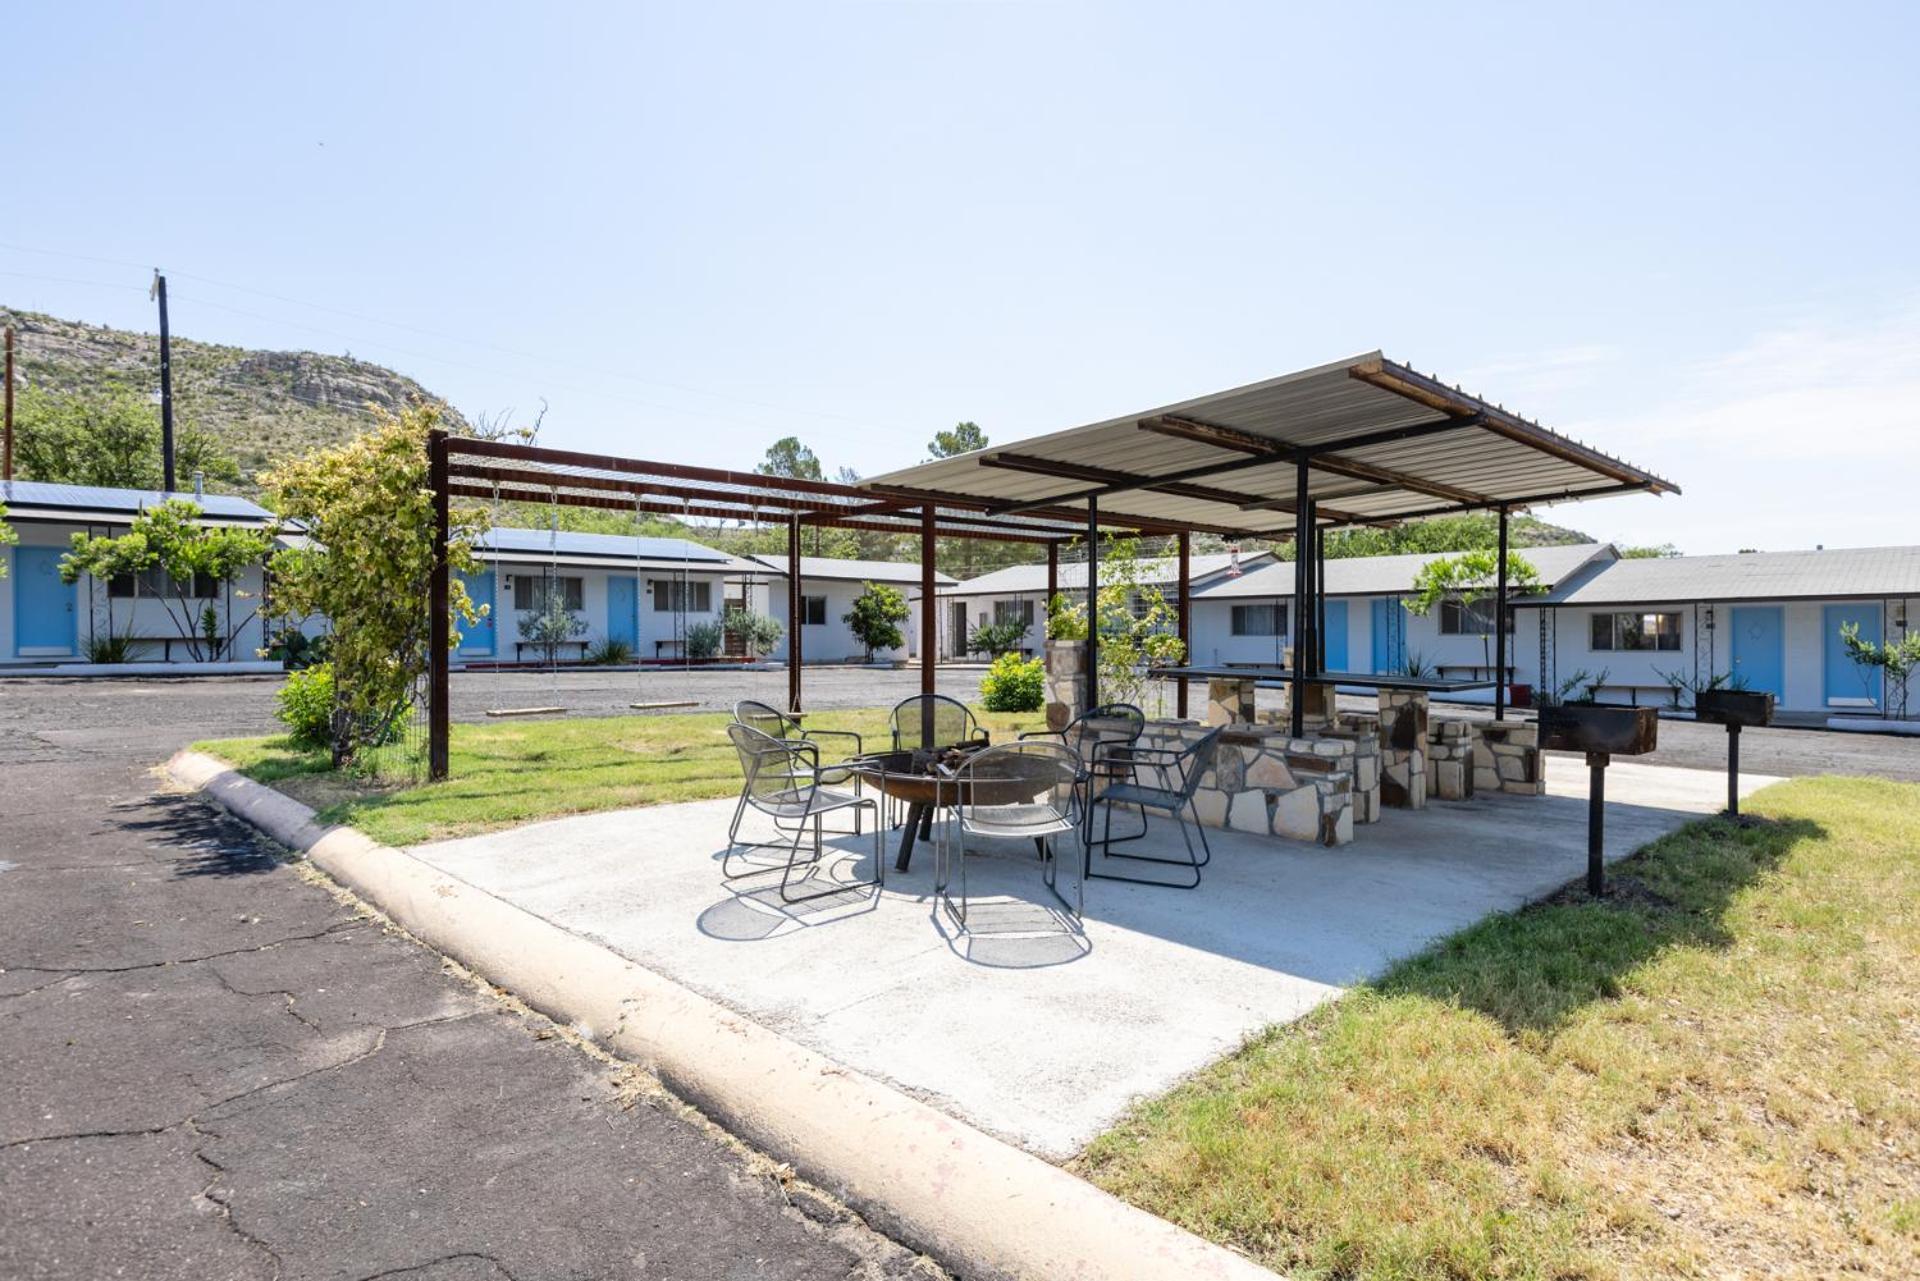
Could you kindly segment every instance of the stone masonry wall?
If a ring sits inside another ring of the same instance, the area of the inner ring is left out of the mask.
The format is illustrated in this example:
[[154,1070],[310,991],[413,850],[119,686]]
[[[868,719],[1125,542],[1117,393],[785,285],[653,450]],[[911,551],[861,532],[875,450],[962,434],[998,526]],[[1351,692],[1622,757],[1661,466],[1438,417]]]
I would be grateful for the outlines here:
[[[1291,737],[1276,728],[1244,725],[1224,732],[1213,767],[1202,779],[1193,807],[1201,823],[1223,829],[1255,832],[1336,846],[1352,842],[1357,744],[1353,737]],[[1198,740],[1210,727],[1179,721],[1149,722],[1141,745],[1181,749]],[[1142,782],[1172,786],[1179,780],[1169,775],[1163,783],[1143,769]]]
[[1382,803],[1390,808],[1422,809],[1426,801],[1427,778],[1426,759],[1428,724],[1428,701],[1425,693],[1382,689],[1379,693],[1380,719],[1379,740],[1382,758]]
[[1473,722],[1461,720],[1430,721],[1427,748],[1427,787],[1429,795],[1441,800],[1458,801],[1472,800],[1475,790],[1475,757],[1476,737]]
[[1474,744],[1474,785],[1477,790],[1488,793],[1497,792],[1520,795],[1544,795],[1544,768],[1537,723],[1514,721],[1488,721],[1479,724]]
[[1080,641],[1050,640],[1046,644],[1046,714],[1048,728],[1058,731],[1062,729],[1085,709],[1085,647]]

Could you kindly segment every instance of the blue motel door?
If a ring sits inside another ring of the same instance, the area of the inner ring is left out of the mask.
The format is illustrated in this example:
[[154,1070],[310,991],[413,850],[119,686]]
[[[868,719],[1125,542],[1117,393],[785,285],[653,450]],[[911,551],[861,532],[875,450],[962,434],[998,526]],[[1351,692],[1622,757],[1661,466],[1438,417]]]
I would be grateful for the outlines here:
[[1849,656],[1841,632],[1847,624],[1857,624],[1860,639],[1878,644],[1882,639],[1882,613],[1880,604],[1851,603],[1824,606],[1823,612],[1824,658],[1824,698],[1829,705],[1850,706],[1879,705],[1882,686],[1881,669],[1859,665]]
[[15,653],[30,651],[55,652],[64,655],[73,653],[77,643],[77,586],[62,582],[58,569],[65,549],[41,547],[18,547],[14,556],[15,594]]
[[1779,700],[1784,700],[1784,636],[1782,610],[1776,606],[1736,607],[1731,610],[1731,671],[1734,676],[1743,679],[1746,688],[1756,692],[1770,692]]
[[623,642],[637,653],[638,649],[638,610],[637,579],[615,575],[608,578],[608,615],[606,635],[609,640]]
[[[463,630],[458,652],[463,655],[493,655],[495,651],[496,619],[490,607],[487,616],[470,625],[455,624]],[[477,610],[482,606],[492,607],[495,602],[495,575],[490,568],[476,574],[462,574],[461,579],[469,599]]]
[[1396,673],[1403,670],[1406,662],[1404,609],[1397,598],[1376,598],[1371,603],[1371,642],[1372,672],[1376,674]]
[[1325,612],[1325,632],[1323,648],[1325,655],[1324,670],[1332,672],[1347,671],[1348,655],[1348,602],[1344,600],[1329,600],[1324,602]]

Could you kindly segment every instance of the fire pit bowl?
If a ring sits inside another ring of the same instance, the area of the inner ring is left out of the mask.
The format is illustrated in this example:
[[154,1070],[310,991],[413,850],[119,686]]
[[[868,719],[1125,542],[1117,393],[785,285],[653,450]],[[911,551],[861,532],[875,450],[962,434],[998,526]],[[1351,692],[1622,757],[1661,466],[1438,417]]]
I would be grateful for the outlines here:
[[1616,755],[1639,755],[1654,751],[1657,743],[1658,714],[1655,708],[1597,704],[1560,704],[1539,710],[1541,745],[1544,749]]

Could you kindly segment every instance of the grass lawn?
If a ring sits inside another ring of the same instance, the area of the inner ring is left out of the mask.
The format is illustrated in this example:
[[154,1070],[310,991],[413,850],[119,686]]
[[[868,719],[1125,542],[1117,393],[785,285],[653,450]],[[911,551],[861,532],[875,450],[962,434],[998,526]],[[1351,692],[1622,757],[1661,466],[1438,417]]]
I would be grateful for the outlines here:
[[[195,747],[231,762],[247,776],[272,785],[314,806],[324,821],[350,824],[386,844],[405,845],[577,813],[737,794],[742,777],[725,729],[729,715],[712,713],[490,722],[452,726],[449,780],[431,784],[390,786],[338,775],[329,769],[326,753],[298,750],[281,737],[198,742]],[[856,730],[874,750],[886,746],[884,709],[819,712],[807,719],[811,729]],[[996,741],[1006,741],[1018,732],[1045,727],[1043,714],[994,714],[975,711]]]
[[1079,1159],[1079,1171],[1120,1196],[1296,1277],[1393,1278],[1735,1276],[1920,1277],[1920,786],[1826,777],[1787,782],[1763,791],[1748,808],[1774,821],[1750,827],[1703,820],[1618,865],[1613,896],[1596,903],[1580,893],[1483,922],[1290,1026],[1267,1033],[1166,1096],[1143,1105]]

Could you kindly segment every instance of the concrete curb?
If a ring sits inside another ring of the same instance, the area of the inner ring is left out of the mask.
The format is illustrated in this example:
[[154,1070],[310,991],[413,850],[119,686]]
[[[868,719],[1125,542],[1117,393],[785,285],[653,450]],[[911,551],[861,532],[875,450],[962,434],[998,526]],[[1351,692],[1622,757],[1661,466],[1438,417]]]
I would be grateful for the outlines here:
[[311,809],[201,753],[183,750],[168,763],[169,774],[308,858],[420,938],[549,1016],[570,1025],[643,1068],[749,1143],[784,1161],[861,1212],[874,1225],[968,1278],[1032,1278],[1137,1281],[1164,1278],[1272,1281],[1274,1273],[1111,1196],[1065,1171],[791,1041],[626,959],[352,829],[319,825]]

